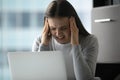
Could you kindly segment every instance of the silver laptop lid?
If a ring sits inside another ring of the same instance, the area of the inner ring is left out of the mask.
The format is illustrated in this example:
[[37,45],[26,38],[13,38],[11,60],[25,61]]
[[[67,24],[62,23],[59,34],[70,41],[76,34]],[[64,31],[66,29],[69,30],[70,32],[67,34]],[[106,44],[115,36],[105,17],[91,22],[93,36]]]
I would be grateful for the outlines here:
[[63,55],[60,51],[44,51],[40,52],[9,52],[8,55],[9,68],[11,73],[11,76],[12,80],[67,80],[67,76],[66,71],[65,64],[64,60]]

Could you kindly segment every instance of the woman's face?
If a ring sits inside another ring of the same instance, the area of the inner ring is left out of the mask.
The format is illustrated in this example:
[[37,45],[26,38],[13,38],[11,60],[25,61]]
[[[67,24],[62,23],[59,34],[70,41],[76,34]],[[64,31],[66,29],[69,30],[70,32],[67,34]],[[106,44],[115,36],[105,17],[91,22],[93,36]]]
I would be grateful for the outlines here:
[[58,42],[62,44],[69,43],[71,38],[71,36],[69,24],[69,19],[67,17],[63,17],[61,18],[48,18],[49,28],[50,26],[50,32],[52,35],[57,41]]

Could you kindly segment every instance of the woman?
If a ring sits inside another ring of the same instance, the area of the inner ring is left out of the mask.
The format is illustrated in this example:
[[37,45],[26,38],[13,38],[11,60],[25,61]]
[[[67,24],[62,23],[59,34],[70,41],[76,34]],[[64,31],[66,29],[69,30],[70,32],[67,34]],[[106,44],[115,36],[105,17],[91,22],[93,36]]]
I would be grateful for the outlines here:
[[54,51],[59,50],[63,52],[65,57],[66,57],[65,61],[66,61],[67,70],[68,80],[94,80],[95,70],[97,58],[98,52],[98,42],[95,36],[88,33],[83,26],[75,10],[71,4],[68,1],[64,0],[53,0],[49,5],[46,11],[44,19],[44,26],[42,36],[37,38],[34,42],[32,49],[32,51]]

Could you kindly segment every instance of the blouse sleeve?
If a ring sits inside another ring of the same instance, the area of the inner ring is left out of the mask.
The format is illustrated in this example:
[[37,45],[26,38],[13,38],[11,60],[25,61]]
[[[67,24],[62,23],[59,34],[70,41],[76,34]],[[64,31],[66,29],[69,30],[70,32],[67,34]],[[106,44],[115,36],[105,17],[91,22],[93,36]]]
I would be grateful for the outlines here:
[[39,49],[39,47],[41,40],[39,35],[34,41],[32,47],[32,52],[37,52]]
[[32,52],[47,51],[48,51],[52,48],[50,48],[50,43],[48,46],[41,44],[41,37],[39,35],[34,41],[32,47]]
[[82,48],[81,45],[73,46],[72,48],[72,52],[71,50],[73,58],[74,69],[76,80],[94,80],[95,71],[97,59],[98,51],[98,41],[96,37],[94,36],[91,36],[87,37],[84,41],[82,45],[84,46]]

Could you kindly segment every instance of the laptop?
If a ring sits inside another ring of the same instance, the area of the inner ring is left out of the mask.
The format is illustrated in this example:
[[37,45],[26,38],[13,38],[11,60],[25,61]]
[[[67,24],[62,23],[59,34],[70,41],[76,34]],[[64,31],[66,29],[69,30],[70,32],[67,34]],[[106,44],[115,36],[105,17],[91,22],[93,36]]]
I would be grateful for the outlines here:
[[9,68],[11,76],[11,80],[67,80],[67,77],[65,63],[64,58],[62,52],[58,51],[43,51],[39,52],[8,52],[8,60]]

